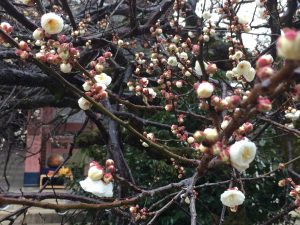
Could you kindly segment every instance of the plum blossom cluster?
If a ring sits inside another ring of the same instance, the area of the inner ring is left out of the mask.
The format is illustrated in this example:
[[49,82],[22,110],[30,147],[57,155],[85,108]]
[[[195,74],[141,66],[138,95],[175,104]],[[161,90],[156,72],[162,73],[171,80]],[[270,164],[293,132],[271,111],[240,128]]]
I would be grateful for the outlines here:
[[[188,137],[188,133],[185,129],[185,126],[180,126],[176,124],[174,124],[171,126],[171,130],[172,134],[176,135],[177,138],[181,141],[186,141]],[[188,143],[191,144],[194,142],[194,139],[190,139],[192,138],[188,139]]]
[[176,159],[171,158],[172,165],[174,168],[175,169],[176,169],[178,174],[178,178],[180,179],[184,176],[186,172],[184,167],[177,164],[175,160]]
[[249,20],[248,16],[244,14],[238,15],[235,14],[234,11],[235,12],[234,8],[237,2],[239,1],[232,0],[234,1],[229,0],[225,0],[222,8],[218,8],[217,11],[217,13],[221,14],[223,19],[226,21],[227,19],[229,23],[227,30],[230,32],[249,32],[250,30],[249,24]]
[[[243,79],[247,81],[247,82],[251,82],[254,80],[256,72],[254,68],[251,65],[249,61],[243,60],[239,62],[238,63],[231,71],[227,71],[226,73],[226,77],[230,79],[235,79],[239,81],[240,81]],[[234,54],[233,58],[237,58],[236,54]]]
[[[0,25],[0,29],[7,33],[8,34],[10,34],[12,32],[13,28],[10,24],[6,22],[2,22]],[[0,34],[0,45],[8,46],[8,44],[5,39],[5,37]]]
[[[39,47],[39,51],[35,54],[35,58],[43,62],[54,66],[58,66],[61,72],[66,74],[72,71],[74,61],[80,57],[79,50],[73,47],[72,43],[66,43],[66,38],[64,35],[60,35],[57,40],[51,38],[51,35],[58,34],[62,31],[64,26],[64,22],[62,18],[58,15],[52,12],[45,14],[41,17],[41,27],[36,29],[32,34],[35,41],[34,44],[35,46]],[[21,41],[19,44],[19,49],[17,53],[21,58],[26,59],[30,56],[30,50],[28,46],[31,42],[27,42]]]
[[[246,122],[240,126],[237,130],[235,130],[232,136],[235,140],[240,140],[244,138],[246,136],[253,131],[253,124],[249,122]],[[226,129],[226,128],[231,121],[232,118],[230,116],[226,115],[223,120],[221,124],[221,128],[222,130]]]
[[[76,37],[80,35],[84,35],[86,33],[87,29],[87,24],[85,24],[91,21],[91,19],[89,15],[88,14],[87,18],[84,18],[82,22],[81,20],[78,24],[78,29],[73,31],[72,30],[71,36]],[[88,47],[91,45],[86,46]]]
[[135,221],[145,220],[146,219],[148,215],[148,211],[147,208],[143,207],[142,209],[138,204],[134,206],[131,206],[129,209],[129,210]]
[[135,92],[136,95],[139,96],[143,96],[143,100],[147,102],[151,101],[155,98],[157,94],[154,90],[153,88],[148,87],[149,81],[146,77],[140,79],[134,83],[130,81],[127,84],[129,90]]
[[260,57],[259,58],[256,62],[257,76],[261,82],[262,81],[265,80],[269,78],[274,74],[274,70],[272,69],[273,57],[271,55],[267,54]]
[[[144,132],[143,135],[144,136],[148,139],[153,142],[155,142],[155,137],[154,133],[150,133]],[[149,144],[141,140],[140,141],[142,142],[142,146],[148,148],[149,146]]]
[[214,37],[216,33],[215,29],[216,27],[216,25],[214,23],[210,22],[203,28],[203,39],[206,43],[207,42],[212,38],[210,37]]
[[90,167],[88,171],[88,177],[84,180],[79,182],[81,186],[81,188],[85,191],[93,194],[99,197],[112,197],[113,195],[113,185],[112,181],[113,179],[113,175],[112,175],[115,171],[114,161],[111,159],[107,159],[105,163],[105,168],[104,168],[95,161],[90,162]]
[[288,121],[289,122],[284,125],[290,128],[294,128],[296,123],[299,119],[300,115],[300,110],[294,109],[296,108],[288,107],[287,111],[286,109],[285,111],[285,115],[284,115],[285,117]]
[[193,148],[197,151],[199,151],[203,153],[213,154],[214,155],[218,155],[220,152],[222,148],[222,145],[218,145],[221,143],[219,142],[217,142],[219,135],[217,129],[213,128],[206,128],[202,131],[198,130],[194,132],[193,137],[189,137],[188,140],[188,142],[192,148]]
[[[106,92],[107,86],[111,85],[112,79],[109,75],[105,73],[105,69],[108,65],[107,59],[108,60],[112,57],[112,53],[107,51],[95,61],[92,61],[90,64],[91,69],[87,74],[83,73],[82,76],[86,79],[84,84],[82,86],[84,90],[86,95],[92,98],[96,101],[100,101],[106,99],[108,95],[107,90]],[[78,100],[79,107],[84,110],[87,110],[92,107],[92,105],[86,98],[82,97]]]
[[284,187],[288,185],[291,189],[289,195],[293,198],[294,202],[294,203],[297,207],[296,211],[297,210],[300,214],[300,187],[299,183],[298,185],[291,179],[293,178],[286,178],[288,179],[283,179],[278,182],[278,184],[280,187]]
[[262,19],[267,19],[269,16],[268,10],[267,12],[265,5],[266,7],[266,2],[268,1],[264,0],[256,0],[255,2],[257,7],[257,11],[256,9],[258,17]]
[[173,7],[173,12],[174,10],[173,16],[170,20],[169,23],[171,27],[176,27],[183,26],[183,28],[186,24],[185,18],[186,14],[185,9],[184,11],[185,3],[188,1],[184,0],[175,0]]

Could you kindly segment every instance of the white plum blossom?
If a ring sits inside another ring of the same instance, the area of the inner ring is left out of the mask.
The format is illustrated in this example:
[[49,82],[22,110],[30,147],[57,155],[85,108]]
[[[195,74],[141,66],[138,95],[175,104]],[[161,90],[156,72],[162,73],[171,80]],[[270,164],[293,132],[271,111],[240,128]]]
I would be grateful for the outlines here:
[[177,17],[178,19],[178,21],[177,21],[179,25],[183,27],[185,27],[186,23],[186,19],[184,17],[180,16],[178,17],[178,14],[176,10],[173,14],[173,17],[177,20]]
[[228,125],[230,121],[228,120],[223,120],[221,124],[221,129],[223,129],[224,130]]
[[91,86],[90,82],[85,82],[82,86],[85,92],[86,91],[90,91],[91,87]]
[[175,56],[170,56],[167,61],[168,65],[173,66],[177,66],[178,64],[178,62]]
[[214,87],[211,83],[207,82],[203,82],[199,84],[196,90],[197,94],[199,98],[207,98],[211,97],[212,94],[214,90]]
[[234,208],[240,205],[242,205],[245,199],[245,195],[235,187],[236,188],[233,188],[229,189],[222,193],[220,199],[223,205],[228,206],[226,207]]
[[205,34],[203,36],[203,40],[206,42],[208,42],[210,39],[209,35]]
[[243,74],[248,72],[250,70],[251,66],[250,62],[244,60],[240,62],[239,62],[236,68],[237,69],[237,73],[240,75],[244,75]]
[[101,180],[102,179],[104,174],[104,170],[97,164],[92,164],[92,162],[88,171],[88,178],[89,178],[93,181]]
[[226,73],[226,77],[231,80],[234,76],[234,73],[231,71],[227,71]]
[[297,121],[299,119],[300,115],[300,110],[293,109],[291,110],[287,112],[286,111],[285,117],[290,120],[295,121]]
[[102,181],[103,180],[98,180],[94,181],[88,177],[84,180],[79,182],[83,190],[87,192],[91,193],[99,197],[112,197],[113,195],[113,186],[112,182],[110,182],[107,184]]
[[188,54],[186,52],[182,52],[179,54],[179,58],[184,60],[188,60]]
[[54,13],[46,13],[48,14],[44,14],[41,18],[41,25],[43,29],[44,29],[46,33],[51,34],[56,34],[60,33],[63,29],[64,25],[64,22],[62,18],[58,15]]
[[242,74],[244,75],[243,76],[247,82],[250,82],[254,80],[256,71],[255,70],[254,68],[250,68],[251,69],[247,72]]
[[256,144],[252,142],[245,138],[245,139],[236,142],[232,145],[231,145],[229,150],[231,165],[236,169],[241,172],[242,172],[249,168],[249,164],[254,160],[256,153],[256,148],[257,150]]
[[155,98],[157,94],[154,90],[153,88],[148,88],[149,95],[154,99]]
[[242,58],[243,57],[243,53],[240,51],[236,51],[233,57],[235,57],[233,58],[238,60]]
[[103,84],[107,86],[110,85],[110,84],[112,80],[112,78],[105,73],[101,73],[100,75],[97,75],[94,77],[97,83]]
[[242,24],[246,24],[249,23],[249,19],[247,15],[238,15],[238,23]]
[[70,73],[72,69],[72,65],[69,63],[64,63],[60,64],[60,71],[64,73]]
[[91,108],[92,104],[87,100],[83,97],[81,97],[78,101],[78,103],[79,107],[83,110],[87,110]]
[[41,28],[37,28],[33,33],[33,38],[36,40],[40,40],[44,38],[45,34],[44,35],[44,30]]

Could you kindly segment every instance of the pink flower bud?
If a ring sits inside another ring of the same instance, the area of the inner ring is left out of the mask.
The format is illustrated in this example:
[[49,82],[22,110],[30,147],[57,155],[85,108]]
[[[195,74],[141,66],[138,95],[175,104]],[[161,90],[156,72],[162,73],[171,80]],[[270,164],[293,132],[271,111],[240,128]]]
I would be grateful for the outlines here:
[[213,152],[210,152],[214,155],[219,155],[221,153],[222,149],[222,143],[219,141],[217,142],[212,146],[211,151]]
[[149,84],[149,80],[148,79],[144,77],[145,78],[142,78],[139,80],[139,84],[145,87]]
[[106,91],[102,91],[100,94],[100,100],[106,99],[108,97],[108,93]]
[[219,105],[221,100],[219,97],[214,95],[214,96],[211,97],[211,104],[214,106]]
[[247,122],[242,125],[246,134],[251,132],[253,129],[253,124],[249,122]]
[[67,39],[66,35],[59,35],[58,37],[58,41],[61,43],[65,43],[67,40]]
[[280,37],[277,42],[277,49],[278,55],[283,57],[287,59],[294,60],[299,60],[300,58],[299,43],[300,45],[300,32],[295,30],[289,29],[284,29],[284,34],[280,36]]
[[12,31],[12,27],[9,23],[5,22],[3,22],[0,24],[0,28],[6,32],[7,33],[11,33]]
[[234,108],[238,106],[241,102],[241,97],[237,95],[232,95],[234,96],[230,96],[229,101],[230,106],[234,107]]
[[259,58],[256,63],[256,68],[260,68],[271,65],[273,62],[273,57],[271,55],[267,54],[268,55],[264,55]]
[[295,85],[295,86],[292,91],[293,98],[296,100],[300,100],[300,84],[299,84]]
[[265,66],[266,67],[259,68],[257,71],[257,76],[261,81],[271,77],[274,73],[274,71],[271,67]]
[[23,58],[24,60],[29,58],[29,53],[27,51],[23,51],[20,56],[22,60]]
[[97,62],[95,61],[91,61],[90,63],[90,67],[93,68],[96,66]]
[[115,166],[113,165],[108,165],[110,166],[106,167],[107,169],[110,173],[114,173],[115,171]]
[[46,57],[48,63],[54,64],[58,64],[60,60],[58,56],[59,55],[53,54],[49,53],[51,54],[47,54]]
[[111,165],[114,165],[114,161],[111,159],[107,159],[105,163],[106,168],[107,167]]
[[260,96],[257,101],[258,102],[257,107],[256,107],[259,112],[267,112],[271,110],[272,108],[272,104],[270,100],[266,97],[264,97]]
[[200,51],[200,46],[198,45],[193,45],[192,48],[192,52],[194,55],[198,55]]
[[278,185],[279,187],[283,187],[287,185],[287,183],[288,183],[286,179],[281,179],[283,180],[279,180]]
[[222,160],[224,162],[229,162],[230,156],[229,150],[227,149],[225,149],[221,151],[219,155],[220,160]]
[[168,105],[165,105],[165,109],[168,113],[169,112],[173,109],[173,106],[170,104],[166,104]]
[[28,44],[24,41],[20,41],[18,45],[18,47],[22,50],[26,51],[28,47]]
[[76,58],[78,58],[80,54],[79,50],[77,50],[77,49],[72,47],[72,48],[69,49],[69,51],[70,55],[71,55]]
[[103,181],[107,184],[113,180],[113,177],[111,173],[106,173],[103,178]]
[[129,209],[129,211],[133,214],[137,212],[137,208],[135,206],[131,206]]
[[112,53],[108,51],[103,54],[105,58],[111,58],[112,57]]
[[214,64],[208,64],[207,69],[206,69],[208,74],[215,74],[216,73],[218,69],[216,65],[217,64],[212,63]]
[[291,190],[289,194],[291,197],[297,197],[298,193],[294,190]]
[[39,60],[43,62],[46,62],[47,60],[47,58],[45,54],[40,52],[36,53],[35,57]]

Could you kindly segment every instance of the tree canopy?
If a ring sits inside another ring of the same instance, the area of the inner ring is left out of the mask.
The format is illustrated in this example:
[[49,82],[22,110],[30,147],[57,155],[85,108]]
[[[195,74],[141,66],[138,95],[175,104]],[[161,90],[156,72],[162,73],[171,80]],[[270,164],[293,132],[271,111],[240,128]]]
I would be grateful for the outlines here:
[[[0,219],[13,223],[31,207],[54,209],[58,212],[84,214],[86,219],[78,224],[225,224],[277,224],[283,221],[287,224],[294,224],[288,213],[300,209],[300,187],[297,161],[300,157],[299,146],[300,88],[299,79],[300,41],[299,22],[300,13],[297,0],[222,0],[156,0],[148,1],[126,0],[107,1],[103,0],[28,0],[18,1],[0,0],[0,76],[1,150],[7,154],[7,165],[11,149],[18,148],[28,151],[26,137],[30,124],[42,126],[48,123],[60,125],[67,122],[70,115],[83,111],[82,127],[72,134],[67,158],[62,161],[38,193],[10,192],[6,164],[3,171],[4,185],[0,187],[0,205],[14,204],[24,206]],[[66,166],[71,167],[74,178],[68,182],[69,193],[42,192],[56,174],[67,175]],[[59,114],[49,122],[37,119],[40,109],[49,107],[67,109],[69,113]],[[88,173],[84,175],[85,157],[90,158]],[[50,199],[68,200],[72,203],[51,203]],[[80,149],[75,154],[79,160],[74,159],[74,148]]]

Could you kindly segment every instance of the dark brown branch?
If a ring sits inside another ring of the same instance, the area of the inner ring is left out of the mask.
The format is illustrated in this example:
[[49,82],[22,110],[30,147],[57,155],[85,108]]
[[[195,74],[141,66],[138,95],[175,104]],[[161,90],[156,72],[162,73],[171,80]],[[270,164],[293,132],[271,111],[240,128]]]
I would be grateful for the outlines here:
[[292,204],[289,206],[281,212],[272,218],[260,225],[270,225],[277,221],[290,212],[296,209],[297,207],[296,205]]
[[62,4],[62,6],[64,10],[68,15],[71,25],[73,29],[74,30],[78,29],[77,28],[76,22],[72,12],[67,1],[68,0],[60,0],[60,1]]

